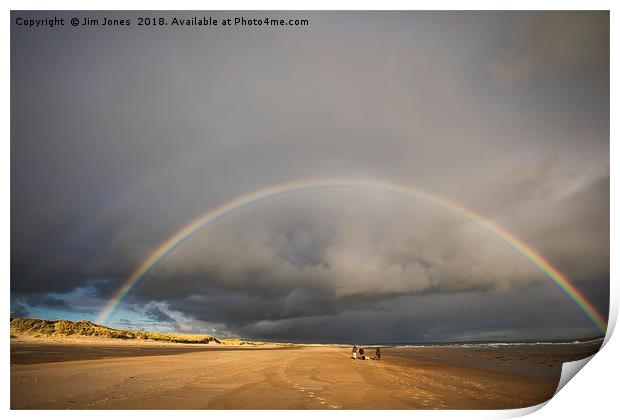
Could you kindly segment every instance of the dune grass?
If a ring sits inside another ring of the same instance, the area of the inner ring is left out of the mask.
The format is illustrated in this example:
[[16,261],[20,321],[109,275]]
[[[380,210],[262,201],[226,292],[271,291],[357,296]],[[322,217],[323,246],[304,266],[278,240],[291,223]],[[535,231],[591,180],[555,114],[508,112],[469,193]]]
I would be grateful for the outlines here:
[[12,318],[10,323],[11,335],[20,334],[36,337],[97,337],[128,340],[146,340],[190,344],[209,344],[210,342],[221,343],[221,341],[211,335],[197,334],[177,334],[130,330],[123,330],[115,329],[93,323],[89,321],[46,320],[27,318]]

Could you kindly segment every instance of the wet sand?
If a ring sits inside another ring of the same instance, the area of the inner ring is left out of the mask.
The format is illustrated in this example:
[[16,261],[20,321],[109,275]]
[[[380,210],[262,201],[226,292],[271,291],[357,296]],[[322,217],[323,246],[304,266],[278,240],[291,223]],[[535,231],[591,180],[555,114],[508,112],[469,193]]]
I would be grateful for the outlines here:
[[381,360],[351,360],[349,347],[330,346],[268,347],[209,347],[197,345],[149,346],[72,343],[68,344],[13,342],[11,346],[11,409],[251,409],[410,409],[455,408],[473,409],[525,407],[543,402],[552,396],[559,380],[562,360],[574,360],[593,353],[599,347],[534,347],[489,349],[440,347],[422,348],[385,348]]
[[275,347],[263,346],[259,347],[247,346],[220,346],[212,345],[208,347],[201,345],[170,345],[166,344],[141,346],[137,345],[100,344],[95,346],[91,344],[37,344],[22,343],[11,346],[11,364],[21,365],[67,361],[92,360],[114,358],[156,356],[169,355],[178,355],[186,353],[212,351],[231,351],[258,350],[268,348],[275,350],[284,350],[288,347]]

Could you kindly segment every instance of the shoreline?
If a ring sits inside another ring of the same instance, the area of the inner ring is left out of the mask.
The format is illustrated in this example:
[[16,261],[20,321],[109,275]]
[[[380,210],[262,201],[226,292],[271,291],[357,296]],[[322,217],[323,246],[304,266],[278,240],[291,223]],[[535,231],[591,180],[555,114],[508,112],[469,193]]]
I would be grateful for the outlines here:
[[265,341],[237,338],[223,338],[221,343],[213,341],[206,343],[198,343],[145,339],[134,338],[130,339],[111,338],[96,336],[74,335],[36,335],[11,332],[11,342],[46,343],[89,343],[106,345],[107,343],[122,345],[142,344],[153,345],[161,344],[166,346],[171,345],[211,347],[220,346],[318,346],[351,347],[355,346],[366,348],[447,348],[451,347],[458,348],[489,348],[517,346],[561,346],[584,345],[595,345],[603,343],[604,337],[584,339],[572,339],[552,341],[497,341],[429,342],[411,343],[326,343]]

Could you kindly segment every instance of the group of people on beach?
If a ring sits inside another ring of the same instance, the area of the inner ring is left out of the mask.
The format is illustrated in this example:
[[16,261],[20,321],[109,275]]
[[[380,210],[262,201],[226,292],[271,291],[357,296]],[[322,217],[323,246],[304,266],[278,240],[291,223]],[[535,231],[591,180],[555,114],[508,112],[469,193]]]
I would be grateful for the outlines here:
[[[368,359],[365,354],[364,348],[360,347],[359,350],[355,344],[352,349],[352,354],[351,358],[355,360],[356,359],[364,360]],[[373,360],[380,360],[381,356],[381,351],[380,347],[377,347],[375,351],[375,357],[372,357]]]

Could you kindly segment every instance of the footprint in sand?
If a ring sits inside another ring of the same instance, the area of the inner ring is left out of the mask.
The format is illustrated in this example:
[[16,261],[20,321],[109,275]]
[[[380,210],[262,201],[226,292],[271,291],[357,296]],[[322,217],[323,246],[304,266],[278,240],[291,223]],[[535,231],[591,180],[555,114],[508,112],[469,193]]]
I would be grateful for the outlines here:
[[333,409],[338,409],[342,408],[342,405],[337,403],[330,403],[329,405],[325,398],[320,396],[316,395],[316,392],[307,389],[297,384],[290,379],[287,374],[284,368],[281,372],[281,374],[286,383],[287,383],[294,389],[300,392],[306,393],[313,401],[317,401],[320,405],[326,406]]

